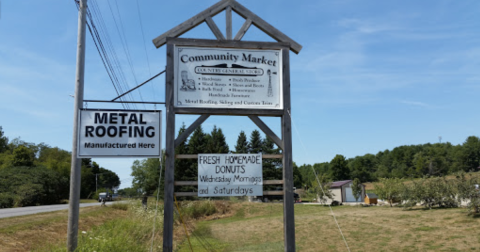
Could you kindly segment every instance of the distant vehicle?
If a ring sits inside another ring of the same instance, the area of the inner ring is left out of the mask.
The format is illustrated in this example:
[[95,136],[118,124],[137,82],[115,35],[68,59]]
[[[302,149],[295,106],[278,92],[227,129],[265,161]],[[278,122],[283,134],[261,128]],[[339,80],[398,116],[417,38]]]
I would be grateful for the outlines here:
[[121,200],[121,197],[116,193],[115,192],[112,196],[112,200],[114,201],[119,200]]
[[110,195],[110,194],[106,192],[101,192],[103,193],[99,193],[99,196],[98,201],[101,202],[103,198],[104,199],[106,200],[104,201],[112,201],[112,195]]

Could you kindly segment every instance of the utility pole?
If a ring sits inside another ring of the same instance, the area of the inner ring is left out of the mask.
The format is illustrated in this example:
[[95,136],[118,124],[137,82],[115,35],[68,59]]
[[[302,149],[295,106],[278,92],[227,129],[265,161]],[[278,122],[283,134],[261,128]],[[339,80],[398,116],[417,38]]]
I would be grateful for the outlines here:
[[87,0],[79,0],[78,28],[77,49],[76,75],[75,84],[75,93],[73,131],[71,173],[69,203],[68,225],[67,236],[67,251],[72,252],[77,248],[78,236],[79,208],[81,180],[81,159],[77,157],[78,125],[78,119],[80,110],[83,106],[84,86],[85,47],[86,25],[86,18]]

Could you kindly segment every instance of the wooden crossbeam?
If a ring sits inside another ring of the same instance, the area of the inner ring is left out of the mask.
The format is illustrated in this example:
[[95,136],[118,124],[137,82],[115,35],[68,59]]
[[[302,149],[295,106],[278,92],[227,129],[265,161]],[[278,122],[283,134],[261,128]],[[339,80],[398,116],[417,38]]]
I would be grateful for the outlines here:
[[223,34],[218,27],[211,17],[206,17],[205,20],[207,24],[215,36],[216,36],[217,40],[225,40],[225,38]]
[[252,24],[252,20],[250,19],[246,19],[246,20],[242,26],[237,33],[233,40],[241,40],[248,30]]
[[225,9],[226,15],[226,39],[228,40],[232,40],[232,10],[231,6],[229,6]]
[[[175,157],[177,159],[198,159],[198,154],[176,154]],[[279,159],[283,158],[283,154],[262,154],[262,159]]]

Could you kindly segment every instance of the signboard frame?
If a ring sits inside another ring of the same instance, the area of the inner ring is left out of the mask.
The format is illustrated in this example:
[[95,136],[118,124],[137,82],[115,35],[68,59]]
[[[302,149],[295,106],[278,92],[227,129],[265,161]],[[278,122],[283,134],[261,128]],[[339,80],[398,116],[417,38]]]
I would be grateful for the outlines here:
[[[159,158],[161,155],[161,151],[162,145],[161,147],[162,135],[162,110],[133,110],[111,109],[80,109],[78,116],[78,144],[77,148],[78,148],[77,158],[111,158],[115,157],[120,158]],[[84,111],[91,112],[107,112],[140,113],[158,113],[158,129],[155,130],[159,142],[154,142],[158,147],[154,149],[157,150],[155,154],[149,155],[144,154],[138,155],[124,155],[120,154],[114,155],[108,155],[101,154],[97,155],[87,154],[82,154],[83,149],[82,144],[84,143],[82,135],[83,131],[81,127],[83,124],[82,119],[82,115]]]
[[181,46],[190,47],[220,48],[233,49],[271,50],[278,50],[283,63],[278,67],[281,69],[282,75],[280,76],[282,85],[282,109],[262,109],[240,108],[216,108],[178,107],[174,104],[173,109],[176,114],[199,114],[222,115],[242,115],[246,116],[250,115],[267,116],[282,116],[285,108],[286,97],[285,90],[290,88],[289,83],[289,75],[285,70],[288,66],[289,59],[288,55],[290,48],[290,44],[285,42],[260,42],[240,41],[220,40],[222,41],[198,39],[167,38],[167,69],[166,78],[167,92],[166,97],[172,94],[171,99],[175,99],[176,92],[175,87],[175,83],[177,80],[175,78],[175,67],[177,63],[175,57],[175,47]]
[[283,110],[283,104],[283,67],[281,49],[265,48],[259,49],[243,48],[196,46],[184,46],[176,44],[174,48],[174,86],[175,90],[174,103],[175,108],[212,108],[216,109],[223,108],[246,109],[255,110],[259,109],[274,110]]

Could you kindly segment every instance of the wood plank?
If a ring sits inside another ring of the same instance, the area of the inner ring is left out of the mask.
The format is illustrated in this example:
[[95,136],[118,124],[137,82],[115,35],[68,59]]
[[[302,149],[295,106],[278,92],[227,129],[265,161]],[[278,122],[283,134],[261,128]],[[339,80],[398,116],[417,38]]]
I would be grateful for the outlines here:
[[252,24],[252,20],[248,18],[247,18],[243,25],[242,26],[239,30],[234,38],[234,40],[241,40],[248,30]]
[[175,147],[179,146],[183,141],[187,139],[190,134],[207,119],[208,119],[210,115],[201,115],[197,120],[188,127],[175,141]]
[[282,191],[263,191],[263,195],[284,195],[284,192]]
[[174,198],[174,161],[175,150],[174,146],[175,132],[175,114],[173,110],[173,106],[174,96],[173,97],[174,66],[173,62],[174,46],[172,43],[167,46],[167,60],[166,83],[166,92],[165,96],[166,106],[166,145],[165,149],[166,153],[165,186],[164,193],[164,218],[163,241],[163,251],[171,252],[173,249],[173,238]]
[[274,185],[283,184],[284,181],[282,180],[264,180],[263,183],[263,185]]
[[[177,159],[198,159],[198,154],[176,154],[175,157]],[[276,159],[283,158],[283,154],[262,154],[262,159]]]
[[177,154],[175,155],[176,159],[198,159],[198,154]]
[[277,146],[283,150],[284,146],[284,144],[282,140],[263,122],[258,116],[251,115],[247,116],[271,139],[274,141]]
[[174,184],[176,186],[198,186],[198,181],[175,181]]
[[231,6],[227,6],[225,10],[226,14],[226,39],[228,40],[232,40],[232,10]]
[[210,17],[214,16],[225,9],[227,6],[231,5],[232,0],[222,0],[203,11],[180,24],[152,40],[152,41],[156,48],[163,46],[166,42],[168,37],[178,37],[199,25],[204,21],[206,17]]
[[216,24],[210,16],[209,16],[205,18],[205,22],[206,22],[210,29],[218,40],[225,40],[225,38],[223,34],[220,30]]
[[301,50],[302,46],[292,39],[268,23],[246,8],[242,5],[236,1],[232,1],[231,4],[232,8],[235,12],[241,16],[246,19],[251,19],[254,25],[261,30],[273,38],[278,41],[290,43],[290,48],[294,53],[298,54]]
[[282,137],[284,145],[283,154],[284,154],[282,162],[283,164],[283,176],[284,184],[283,188],[284,194],[284,209],[283,213],[284,219],[284,248],[286,252],[294,251],[296,250],[295,243],[295,230],[293,188],[293,169],[292,146],[291,117],[291,108],[290,85],[290,75],[289,54],[289,50],[282,50],[283,64],[283,86],[284,114],[281,119],[282,129]]
[[177,108],[179,107],[173,109],[176,114],[187,114],[196,115],[200,114],[221,115],[244,116],[252,115],[265,116],[274,116],[279,117],[283,114],[283,110],[254,109],[256,110],[248,109],[230,109],[226,108],[222,109],[210,108]]
[[203,46],[225,48],[234,48],[257,49],[282,49],[287,48],[288,50],[291,44],[284,42],[269,42],[247,41],[225,40],[220,41],[209,39],[202,39],[180,38],[168,38],[168,43],[173,43],[178,46]]
[[177,197],[185,197],[194,196],[198,196],[198,192],[176,192],[173,194]]

